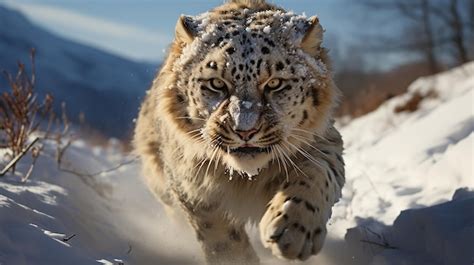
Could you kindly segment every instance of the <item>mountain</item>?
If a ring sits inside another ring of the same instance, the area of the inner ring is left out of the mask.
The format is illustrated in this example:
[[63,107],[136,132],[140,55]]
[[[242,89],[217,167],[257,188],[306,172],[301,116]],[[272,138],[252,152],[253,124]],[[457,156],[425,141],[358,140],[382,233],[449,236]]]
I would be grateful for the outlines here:
[[[18,60],[29,66],[30,48],[36,48],[36,64],[37,90],[40,95],[50,91],[54,95],[56,102],[66,101],[69,116],[73,121],[77,120],[79,113],[84,112],[87,124],[109,136],[118,137],[124,137],[128,135],[133,125],[132,121],[137,115],[139,104],[155,73],[157,65],[136,62],[81,44],[59,37],[33,24],[22,14],[14,10],[0,6],[0,69],[16,74]],[[0,91],[6,91],[6,78],[1,78],[0,85]]]

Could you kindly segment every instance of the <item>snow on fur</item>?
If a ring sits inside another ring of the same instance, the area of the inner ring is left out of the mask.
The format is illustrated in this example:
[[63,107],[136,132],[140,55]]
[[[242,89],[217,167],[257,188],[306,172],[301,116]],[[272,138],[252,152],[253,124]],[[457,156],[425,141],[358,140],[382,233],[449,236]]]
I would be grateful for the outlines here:
[[[255,45],[263,42],[262,38],[253,37],[251,33],[262,33],[273,40],[286,41],[286,46],[293,47],[292,53],[297,54],[321,72],[326,72],[326,67],[320,60],[318,61],[302,52],[297,52],[303,37],[311,23],[305,15],[297,15],[292,12],[286,12],[279,10],[270,10],[257,12],[246,9],[244,12],[236,17],[241,19],[235,21],[233,25],[223,27],[223,22],[213,19],[213,14],[208,12],[195,16],[187,16],[186,18],[191,28],[195,29],[195,40],[184,48],[180,57],[175,63],[173,70],[178,71],[187,66],[202,59],[202,55],[207,54],[214,48],[219,39],[221,43],[230,43],[238,50],[242,50],[241,45]],[[246,38],[253,39],[249,44],[240,42],[241,37],[236,38],[232,36],[234,32],[239,32],[239,35],[244,33]],[[264,25],[256,24],[255,21],[263,21]],[[267,15],[266,19],[258,18],[263,15]],[[272,28],[277,28],[280,30],[272,30]],[[248,56],[247,60],[252,59]]]

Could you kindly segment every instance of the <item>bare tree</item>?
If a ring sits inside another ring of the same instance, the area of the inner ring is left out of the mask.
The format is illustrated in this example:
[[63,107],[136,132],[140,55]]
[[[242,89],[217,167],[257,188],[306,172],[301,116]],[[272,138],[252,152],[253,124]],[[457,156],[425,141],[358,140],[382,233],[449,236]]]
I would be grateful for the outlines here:
[[431,26],[431,15],[428,0],[420,0],[421,7],[422,25],[426,40],[425,51],[426,57],[432,73],[436,73],[439,69],[438,64],[435,53],[435,48],[434,37],[433,32]]
[[388,1],[366,0],[360,1],[364,7],[377,13],[381,11],[395,14],[396,18],[396,23],[403,25],[402,30],[387,37],[385,32],[381,32],[380,36],[372,40],[372,50],[386,52],[416,52],[422,55],[429,66],[431,74],[439,71],[438,61],[435,50],[435,37],[431,26],[432,19],[428,0],[392,0]]
[[[474,28],[473,22],[474,4],[472,0],[447,0],[443,1],[417,0],[391,0],[387,1],[365,0],[361,0],[363,6],[371,10],[390,12],[396,14],[398,23],[403,25],[403,29],[399,32],[386,37],[379,36],[379,37],[374,45],[378,50],[398,52],[417,52],[424,57],[430,68],[430,72],[435,73],[441,70],[441,64],[451,63],[456,65],[465,63],[471,59],[469,53],[469,39],[468,35],[472,35]],[[448,56],[451,58],[449,63],[442,59]],[[448,52],[449,50],[454,51],[454,56]],[[381,35],[386,34],[383,31]]]
[[469,16],[471,19],[469,22],[470,22],[469,25],[470,23],[470,28],[471,32],[474,32],[474,19],[471,18],[473,18],[474,18],[474,1],[470,1],[469,4]]
[[[456,53],[457,60],[460,65],[469,61],[466,36],[466,32],[474,30],[472,27],[472,16],[470,16],[473,11],[468,9],[474,7],[472,1],[464,0],[461,1],[457,0],[450,0],[448,4],[450,6],[432,5],[430,8],[430,12],[434,13],[443,23],[449,35],[443,37],[442,41],[452,45]],[[465,10],[471,13],[466,17],[468,21],[463,21],[462,10]]]

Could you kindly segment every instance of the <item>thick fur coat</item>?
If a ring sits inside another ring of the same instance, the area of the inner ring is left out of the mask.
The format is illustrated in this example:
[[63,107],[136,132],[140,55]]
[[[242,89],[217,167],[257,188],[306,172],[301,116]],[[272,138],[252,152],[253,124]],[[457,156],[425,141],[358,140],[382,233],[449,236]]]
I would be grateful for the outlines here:
[[262,1],[235,0],[197,17],[183,16],[178,20],[175,39],[170,49],[167,59],[143,102],[136,126],[134,143],[143,165],[143,173],[150,189],[164,204],[171,215],[185,216],[195,231],[208,263],[217,264],[227,263],[258,264],[258,258],[250,244],[244,228],[248,221],[258,223],[262,243],[280,258],[304,260],[321,250],[326,234],[326,224],[331,215],[331,208],[340,197],[344,181],[343,142],[332,122],[332,113],[338,98],[338,91],[333,82],[326,51],[322,46],[323,30],[316,17],[308,18],[290,13]]

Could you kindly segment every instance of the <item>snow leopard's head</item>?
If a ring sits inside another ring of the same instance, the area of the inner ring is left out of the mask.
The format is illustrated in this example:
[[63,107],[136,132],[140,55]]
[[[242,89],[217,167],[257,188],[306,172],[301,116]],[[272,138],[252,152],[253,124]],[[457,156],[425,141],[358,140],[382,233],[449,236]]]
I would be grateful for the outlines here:
[[288,12],[260,1],[233,1],[204,14],[195,17],[181,16],[176,27],[176,38],[162,74],[166,80],[168,88],[163,95],[167,98],[167,110],[179,127],[204,148],[210,147],[207,154],[212,159],[220,158],[227,166],[250,175],[256,174],[260,168],[266,167],[270,160],[289,156],[325,130],[337,95],[329,70],[326,50],[322,46],[323,30],[316,17],[308,18]]

